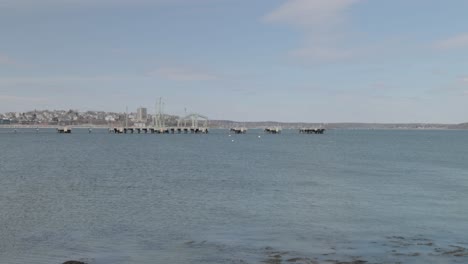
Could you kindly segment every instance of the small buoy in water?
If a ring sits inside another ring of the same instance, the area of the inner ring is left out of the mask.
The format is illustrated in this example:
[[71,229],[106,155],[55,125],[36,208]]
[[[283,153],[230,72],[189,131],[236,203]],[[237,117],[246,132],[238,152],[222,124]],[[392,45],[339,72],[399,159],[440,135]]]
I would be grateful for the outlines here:
[[231,134],[229,134],[229,137],[231,137]]
[[233,138],[232,142],[236,141],[234,140]]
[[261,138],[260,134],[258,137],[259,138]]
[[14,131],[15,135],[17,132],[17,130],[15,128]]

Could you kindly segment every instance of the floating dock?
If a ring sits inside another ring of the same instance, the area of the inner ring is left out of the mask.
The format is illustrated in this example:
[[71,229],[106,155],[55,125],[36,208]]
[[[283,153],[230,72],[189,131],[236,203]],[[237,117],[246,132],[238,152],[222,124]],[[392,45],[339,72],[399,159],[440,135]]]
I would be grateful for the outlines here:
[[246,134],[247,132],[247,128],[231,128],[230,131],[236,134]]
[[206,127],[175,127],[157,128],[147,127],[143,128],[139,127],[117,127],[109,129],[109,133],[120,134],[149,134],[147,133],[154,134],[208,134],[210,130]]
[[324,134],[325,130],[324,128],[303,128],[299,130],[299,133],[304,134]]
[[282,130],[280,127],[268,127],[264,129],[264,132],[270,134],[280,134]]
[[62,128],[57,128],[57,132],[63,134],[70,134],[72,130],[70,129],[72,128],[64,127]]

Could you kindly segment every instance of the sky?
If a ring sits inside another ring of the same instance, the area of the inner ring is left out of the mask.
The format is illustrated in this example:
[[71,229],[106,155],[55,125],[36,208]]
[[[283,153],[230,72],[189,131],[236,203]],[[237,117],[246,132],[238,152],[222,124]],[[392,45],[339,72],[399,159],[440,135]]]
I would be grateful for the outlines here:
[[0,0],[0,112],[19,112],[37,109],[53,109],[98,110],[124,112],[127,105],[131,111],[142,105],[154,113],[156,99],[163,97],[166,113],[184,115],[184,109],[205,115],[212,119],[248,121],[324,122],[380,122],[455,123],[468,122],[468,0],[179,0]]

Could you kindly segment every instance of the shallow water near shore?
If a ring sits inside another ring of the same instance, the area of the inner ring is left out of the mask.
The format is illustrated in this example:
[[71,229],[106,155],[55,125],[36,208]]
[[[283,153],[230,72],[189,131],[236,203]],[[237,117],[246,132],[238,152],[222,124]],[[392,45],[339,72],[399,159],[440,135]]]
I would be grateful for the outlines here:
[[0,263],[10,264],[37,263],[59,263],[73,259],[93,264],[199,263],[355,263],[466,263],[468,259],[468,155],[468,131],[386,130],[331,130],[322,135],[303,135],[294,130],[284,130],[281,135],[265,135],[261,130],[249,130],[247,135],[230,135],[224,130],[213,130],[209,135],[153,135],[149,134],[115,135],[96,128],[90,135],[87,129],[75,129],[72,134],[58,134],[48,129],[19,129],[15,135],[11,129],[0,129]]

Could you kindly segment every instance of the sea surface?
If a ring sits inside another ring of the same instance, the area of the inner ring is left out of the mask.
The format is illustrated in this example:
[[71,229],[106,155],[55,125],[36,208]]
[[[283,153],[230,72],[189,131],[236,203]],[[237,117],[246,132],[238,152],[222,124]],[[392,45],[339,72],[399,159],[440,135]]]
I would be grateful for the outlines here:
[[329,130],[323,135],[304,135],[295,130],[284,130],[281,135],[267,135],[259,130],[250,130],[244,135],[231,135],[225,130],[213,130],[207,135],[108,134],[106,130],[94,129],[90,135],[87,129],[75,129],[72,134],[58,134],[51,130],[42,128],[36,133],[35,129],[19,129],[15,135],[11,129],[0,129],[0,264],[59,264],[69,260],[80,260],[92,264],[211,263],[352,263],[468,263],[468,131],[394,130]]

